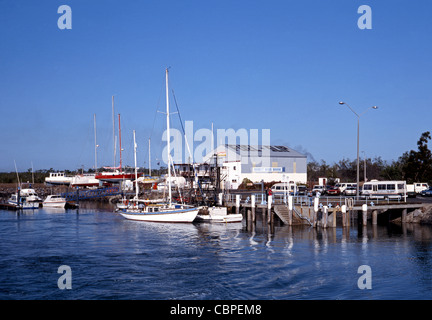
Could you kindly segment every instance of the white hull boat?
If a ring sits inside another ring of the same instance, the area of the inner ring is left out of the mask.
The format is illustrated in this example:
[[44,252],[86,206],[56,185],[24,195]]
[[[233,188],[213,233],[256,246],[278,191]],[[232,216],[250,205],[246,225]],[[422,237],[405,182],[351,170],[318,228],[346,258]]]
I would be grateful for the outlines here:
[[203,209],[200,214],[198,214],[195,221],[198,222],[226,223],[241,222],[242,222],[243,218],[242,214],[228,214],[227,212],[227,208],[225,207],[209,207],[211,208]]
[[198,209],[179,209],[177,210],[167,211],[155,213],[142,213],[140,212],[134,213],[131,211],[123,212],[119,212],[123,217],[129,220],[145,221],[150,222],[158,222],[181,223],[189,223],[194,221],[198,213]]
[[100,185],[100,181],[94,177],[96,177],[96,175],[94,174],[81,174],[73,177],[70,183],[71,187],[97,187]]
[[154,222],[166,222],[189,223],[194,221],[200,208],[174,204],[170,205],[162,205],[154,204],[146,205],[143,200],[135,203],[133,199],[130,203],[126,205],[122,203],[117,207],[120,214],[125,218],[131,220]]
[[[199,211],[199,207],[194,207],[182,204],[172,203],[171,178],[171,157],[169,153],[170,147],[170,139],[167,140],[168,172],[168,201],[164,204],[153,203],[148,200],[143,200],[138,198],[138,179],[136,153],[137,146],[135,140],[135,130],[134,133],[134,147],[135,169],[135,176],[136,194],[134,199],[130,203],[126,200],[117,207],[120,214],[126,219],[133,220],[155,222],[186,223],[190,223],[194,221]],[[168,92],[168,68],[166,71],[166,97],[167,101],[166,106],[167,110],[166,114],[167,120],[167,136],[170,137],[169,105]]]
[[50,176],[45,178],[45,182],[52,185],[70,185],[72,178],[65,175],[65,173],[61,172],[53,172],[55,173],[50,173]]
[[9,200],[8,199],[8,204],[9,204],[19,209],[38,209],[40,204],[39,202],[32,202],[34,201],[29,202],[25,197],[20,197],[19,202],[18,199],[17,194],[13,194]]
[[56,208],[65,208],[66,204],[66,199],[58,195],[50,195],[44,200],[43,205],[43,207]]

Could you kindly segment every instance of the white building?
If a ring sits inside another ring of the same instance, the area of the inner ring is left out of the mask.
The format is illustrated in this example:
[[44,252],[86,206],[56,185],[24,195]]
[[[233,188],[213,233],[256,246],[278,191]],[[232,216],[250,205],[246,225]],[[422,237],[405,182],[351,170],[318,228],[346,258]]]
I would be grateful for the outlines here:
[[222,167],[221,174],[223,188],[235,189],[241,184],[244,178],[247,178],[253,182],[257,183],[262,181],[266,182],[279,181],[292,181],[296,183],[306,183],[307,179],[307,156],[285,146],[261,146],[239,145],[219,145],[215,150],[204,157],[204,162],[211,162],[215,163],[217,158],[217,165]]

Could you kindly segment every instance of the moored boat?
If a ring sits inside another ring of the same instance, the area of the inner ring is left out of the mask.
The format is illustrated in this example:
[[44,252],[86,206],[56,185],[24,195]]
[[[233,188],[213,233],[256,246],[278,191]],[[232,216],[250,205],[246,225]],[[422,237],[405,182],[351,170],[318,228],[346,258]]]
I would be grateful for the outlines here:
[[206,222],[219,223],[223,223],[242,222],[243,218],[242,214],[227,214],[227,207],[204,207],[199,212],[195,220],[197,222]]
[[66,199],[62,197],[59,195],[48,195],[46,199],[43,202],[43,207],[58,208],[65,208],[66,204]]
[[18,196],[18,192],[13,194],[12,194],[10,198],[8,200],[7,204],[17,209],[35,209],[39,208],[40,204],[40,202],[34,201],[27,201],[27,197],[22,196]]
[[[135,169],[135,187],[136,193],[135,198],[129,202],[126,208],[122,207],[124,203],[120,206],[118,206],[119,213],[126,219],[133,220],[155,222],[177,222],[190,223],[194,221],[198,213],[199,209],[200,208],[187,205],[172,203],[171,176],[171,172],[170,139],[167,139],[168,176],[168,199],[167,203],[161,203],[155,204],[138,198],[138,184],[136,152],[137,146],[135,140],[135,130],[134,133],[134,147]],[[166,102],[167,132],[167,136],[170,137],[169,105],[168,92],[168,69],[166,69]]]

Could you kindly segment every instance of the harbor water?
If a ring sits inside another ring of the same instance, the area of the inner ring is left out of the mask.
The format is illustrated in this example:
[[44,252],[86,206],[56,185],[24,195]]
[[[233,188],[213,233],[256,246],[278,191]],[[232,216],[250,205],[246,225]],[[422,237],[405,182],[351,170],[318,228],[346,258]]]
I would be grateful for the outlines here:
[[[243,223],[223,224],[166,224],[129,221],[116,214],[109,205],[92,204],[86,208],[84,203],[79,209],[40,209],[26,212],[0,211],[0,299],[85,299],[228,300],[343,299],[432,299],[432,227],[416,225],[384,225],[361,227],[317,229],[307,227],[292,227],[277,225],[272,229],[258,220],[253,230]],[[60,266],[68,267],[70,288],[60,288],[61,279],[66,274]],[[360,266],[369,266],[368,279],[363,282],[365,274]],[[364,288],[359,284],[368,282],[369,287]]]

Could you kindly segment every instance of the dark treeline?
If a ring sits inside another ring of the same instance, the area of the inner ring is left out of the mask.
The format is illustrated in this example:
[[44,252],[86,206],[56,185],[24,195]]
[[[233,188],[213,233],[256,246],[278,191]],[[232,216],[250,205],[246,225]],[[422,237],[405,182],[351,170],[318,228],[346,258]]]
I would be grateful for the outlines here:
[[[31,168],[24,172],[18,172],[19,179],[21,183],[45,183],[45,177],[48,177],[50,172],[58,172],[59,170],[55,170],[53,168],[36,170],[32,172]],[[0,183],[17,183],[17,172],[0,172]],[[67,170],[60,170],[60,171],[66,173],[64,174],[72,176],[81,173],[93,173],[96,171],[94,169],[84,170],[80,169],[75,171]],[[151,172],[153,176],[159,176],[167,172],[167,167],[162,167],[158,169],[152,169]],[[144,174],[148,174],[149,170],[144,168],[139,170],[139,172],[143,172]],[[135,168],[127,167],[123,169],[128,172],[132,172]],[[104,169],[100,167],[99,172],[104,171]]]
[[[389,162],[383,160],[379,157],[374,158],[360,159],[360,181],[365,181],[365,168],[366,166],[366,179],[369,181],[373,179],[384,180],[405,180],[409,183],[418,182],[432,182],[432,154],[428,147],[428,142],[431,138],[430,132],[423,132],[417,143],[418,149],[406,152],[396,160]],[[343,159],[338,162],[331,165],[322,160],[319,163],[315,161],[309,162],[307,166],[307,173],[309,182],[313,183],[317,182],[319,177],[324,177],[328,178],[330,183],[337,177],[343,182],[355,182],[357,175],[357,160]]]
[[[428,147],[428,143],[431,139],[431,135],[429,131],[423,133],[417,143],[417,150],[408,151],[402,154],[398,159],[391,162],[385,161],[379,157],[374,158],[360,159],[360,181],[364,181],[366,166],[366,176],[367,180],[377,179],[380,180],[405,180],[409,183],[418,182],[425,182],[432,183],[432,153]],[[324,177],[330,180],[338,178],[343,182],[355,182],[357,173],[357,161],[344,158],[338,162],[333,164],[327,164],[323,159],[321,162],[313,161],[307,163],[307,171],[308,181],[312,184],[317,182],[319,177]],[[49,169],[37,170],[33,172],[30,168],[25,172],[19,172],[19,178],[21,182],[43,183],[50,172],[57,171],[51,168]],[[0,183],[17,183],[17,176],[16,172],[0,172]],[[152,169],[152,176],[159,176],[168,172],[164,166],[158,169]],[[74,175],[78,173],[91,173],[95,170],[90,168],[87,172],[80,169],[75,171],[63,170],[68,175]],[[140,172],[148,173],[148,169],[141,169]],[[133,168],[127,167],[126,171],[133,171]],[[102,167],[99,171],[103,171]]]

